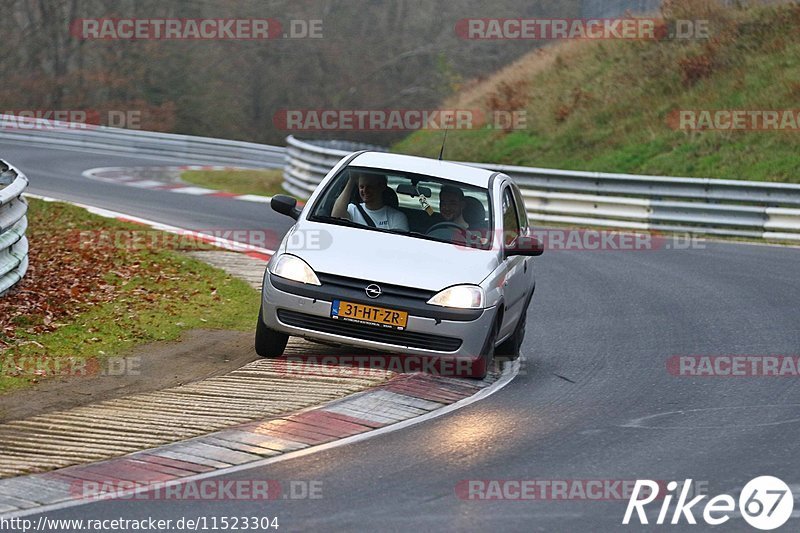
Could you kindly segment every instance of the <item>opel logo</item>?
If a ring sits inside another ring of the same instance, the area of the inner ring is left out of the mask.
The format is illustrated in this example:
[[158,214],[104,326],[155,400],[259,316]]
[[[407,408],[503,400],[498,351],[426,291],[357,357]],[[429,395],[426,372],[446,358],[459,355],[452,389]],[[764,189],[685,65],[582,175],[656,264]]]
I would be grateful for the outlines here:
[[369,298],[374,299],[380,297],[382,293],[382,289],[376,284],[372,284],[367,286],[365,290],[366,293]]

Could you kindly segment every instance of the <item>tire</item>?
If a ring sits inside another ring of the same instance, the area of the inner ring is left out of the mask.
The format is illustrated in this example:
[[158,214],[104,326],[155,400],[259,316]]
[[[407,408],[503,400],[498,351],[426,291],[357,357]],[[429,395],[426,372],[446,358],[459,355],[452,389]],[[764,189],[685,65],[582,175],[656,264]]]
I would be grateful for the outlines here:
[[497,356],[506,360],[513,361],[519,358],[522,344],[523,343],[526,331],[527,315],[527,308],[521,317],[514,331],[510,337],[499,346],[497,347],[496,352]]
[[500,325],[497,319],[488,335],[480,354],[473,367],[471,377],[475,379],[484,379],[486,376],[494,361],[495,350],[495,346]]
[[258,355],[265,358],[277,358],[283,355],[289,338],[289,335],[275,331],[267,327],[263,322],[262,313],[263,309],[260,309],[259,312],[255,337],[255,350]]
[[496,353],[498,357],[509,361],[513,361],[519,358],[521,347],[523,343],[526,332],[527,316],[527,312],[531,302],[535,289],[535,285],[533,291],[528,295],[523,313],[512,335],[497,348]]

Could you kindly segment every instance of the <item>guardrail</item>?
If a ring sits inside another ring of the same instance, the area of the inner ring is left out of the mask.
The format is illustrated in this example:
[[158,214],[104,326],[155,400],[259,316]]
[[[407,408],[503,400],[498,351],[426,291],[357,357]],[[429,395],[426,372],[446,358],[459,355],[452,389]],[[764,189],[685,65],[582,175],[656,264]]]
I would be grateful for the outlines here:
[[[784,241],[800,241],[800,185],[731,180],[627,175],[474,163],[463,163],[507,174],[519,184],[525,198],[527,212],[533,222],[654,231],[678,232]],[[283,186],[293,194],[307,198],[327,173],[343,156],[355,151],[372,147],[333,141],[301,141],[289,135]]]
[[346,155],[355,151],[363,150],[386,151],[383,147],[368,144],[343,141],[315,141],[311,142],[301,141],[291,136],[287,136],[286,165],[284,169],[284,189],[291,193],[302,198],[308,198],[325,175]]
[[187,163],[225,165],[255,168],[279,168],[283,165],[286,148],[241,141],[98,126],[87,124],[38,120],[0,114],[0,123],[13,126],[0,128],[0,139],[21,142],[38,146],[75,150],[110,152],[116,155],[143,155]]
[[15,168],[4,161],[0,159],[0,296],[2,296],[23,278],[28,268],[28,243],[25,233],[27,226],[27,203],[21,196],[28,184],[27,178]]

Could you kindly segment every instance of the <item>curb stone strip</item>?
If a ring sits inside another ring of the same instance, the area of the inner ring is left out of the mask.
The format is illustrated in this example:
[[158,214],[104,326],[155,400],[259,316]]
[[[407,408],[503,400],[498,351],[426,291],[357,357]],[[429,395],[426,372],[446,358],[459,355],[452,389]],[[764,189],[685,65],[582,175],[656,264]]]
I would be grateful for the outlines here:
[[[99,462],[73,466],[50,472],[0,480],[0,512],[13,515],[23,512],[29,514],[40,507],[63,502],[123,496],[128,493],[143,492],[153,483],[178,483],[185,478],[242,465],[292,452],[311,448],[319,444],[366,433],[442,409],[447,403],[427,400],[411,393],[405,394],[392,391],[390,382],[325,405],[297,413],[256,422],[251,422],[181,442],[166,445]],[[439,389],[463,400],[496,381],[499,376],[492,373],[480,386],[466,387],[452,379],[413,374],[400,376],[394,379],[416,385],[435,393]],[[458,394],[450,392],[454,386],[461,390]],[[85,485],[92,488],[91,493],[83,492]],[[140,484],[138,488],[130,488],[132,484]],[[391,413],[391,417],[376,413]],[[128,484],[113,485],[124,481]]]
[[213,166],[203,166],[191,165],[189,166],[142,167],[107,167],[90,169],[83,172],[83,176],[89,179],[140,188],[165,191],[188,195],[222,197],[242,201],[261,203],[269,203],[272,197],[252,194],[240,194],[190,185],[180,181],[180,172],[190,170],[220,171],[225,170],[253,170],[245,167]]
[[[250,380],[239,383],[228,380],[239,371],[190,384],[154,392],[135,394],[56,412],[51,412],[21,420],[11,420],[0,426],[0,477],[16,476],[118,457],[141,450],[188,439],[226,428],[277,417],[345,397],[384,382],[393,376],[389,373],[374,373],[351,380],[330,381],[304,376],[302,385],[295,377],[281,373],[283,368],[280,360],[256,360],[243,367],[250,374],[264,376],[263,383],[254,383]],[[216,408],[228,398],[235,403],[248,394],[255,394],[258,401],[249,402],[247,410],[234,407],[230,413]],[[221,462],[227,460],[212,454],[197,454]],[[314,389],[311,394],[299,390],[304,383]],[[280,443],[275,451],[286,451],[288,445]],[[320,349],[308,343],[306,350]],[[110,434],[114,438],[109,442],[103,440]],[[174,453],[185,453],[181,448],[175,448]],[[306,436],[317,437],[317,432]],[[283,440],[298,441],[288,437]]]

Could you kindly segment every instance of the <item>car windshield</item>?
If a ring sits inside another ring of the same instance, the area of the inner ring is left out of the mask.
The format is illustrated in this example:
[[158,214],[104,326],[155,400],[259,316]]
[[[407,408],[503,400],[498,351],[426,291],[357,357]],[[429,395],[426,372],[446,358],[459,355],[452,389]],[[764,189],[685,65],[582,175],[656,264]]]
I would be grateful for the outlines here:
[[491,204],[487,189],[468,185],[457,181],[417,174],[405,173],[399,171],[357,167],[346,167],[328,185],[312,207],[309,221],[354,226],[364,230],[394,233],[414,238],[437,241],[484,249],[491,247],[489,236],[491,226]]

